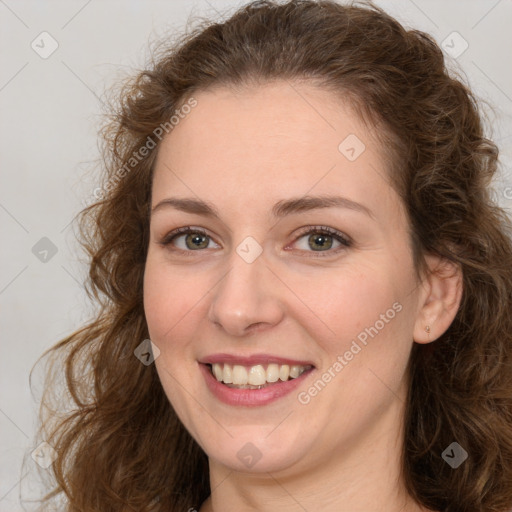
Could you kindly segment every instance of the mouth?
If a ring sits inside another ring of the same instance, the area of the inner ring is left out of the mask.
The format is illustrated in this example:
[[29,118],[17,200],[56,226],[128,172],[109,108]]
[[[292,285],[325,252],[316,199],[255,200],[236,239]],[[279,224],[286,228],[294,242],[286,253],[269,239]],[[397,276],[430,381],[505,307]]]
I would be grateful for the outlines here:
[[254,407],[268,405],[290,394],[304,383],[315,370],[315,366],[307,361],[296,361],[268,356],[257,356],[249,358],[242,358],[231,356],[219,355],[210,357],[206,360],[198,361],[200,370],[204,377],[206,385],[212,396],[223,403],[237,407]]
[[230,388],[239,389],[248,389],[257,390],[298,378],[304,373],[312,369],[313,365],[294,365],[273,363],[265,364],[259,364],[250,366],[237,364],[219,363],[205,363],[206,366],[219,383],[223,384]]

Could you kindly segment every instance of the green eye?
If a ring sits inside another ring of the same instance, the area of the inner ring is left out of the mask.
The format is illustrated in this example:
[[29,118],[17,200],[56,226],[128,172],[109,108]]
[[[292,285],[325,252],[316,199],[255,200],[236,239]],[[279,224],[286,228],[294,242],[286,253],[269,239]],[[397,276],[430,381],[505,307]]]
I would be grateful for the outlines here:
[[[352,243],[350,239],[335,229],[325,226],[308,226],[302,230],[302,234],[295,240],[294,244],[299,245],[298,249],[302,252],[335,254],[341,250],[351,247]],[[171,245],[184,252],[190,252],[209,248],[210,242],[215,243],[205,231],[199,228],[193,228],[189,226],[177,229],[170,233],[162,240],[161,245],[166,246]],[[216,248],[220,247],[216,244]]]
[[333,237],[330,235],[321,234],[317,233],[318,234],[311,234],[308,238],[308,246],[312,249],[316,251],[317,250],[330,249],[333,244]]
[[208,247],[209,240],[207,236],[201,234],[195,233],[191,234],[180,235],[185,237],[185,243],[186,247],[192,250],[202,249]]
[[351,241],[338,231],[323,225],[322,227],[307,227],[302,233],[302,235],[297,238],[295,244],[300,240],[299,249],[308,252],[324,252],[335,253],[344,248],[347,248],[351,246]]
[[184,228],[180,228],[168,234],[161,243],[163,246],[173,245],[178,249],[184,251],[193,251],[208,248],[209,243],[211,242],[211,238],[202,229],[186,227]]

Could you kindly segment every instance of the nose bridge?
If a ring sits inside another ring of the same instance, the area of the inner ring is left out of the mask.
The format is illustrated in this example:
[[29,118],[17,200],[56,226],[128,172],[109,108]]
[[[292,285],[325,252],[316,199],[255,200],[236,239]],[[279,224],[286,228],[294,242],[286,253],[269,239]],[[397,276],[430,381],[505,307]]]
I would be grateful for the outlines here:
[[248,328],[255,324],[265,324],[272,325],[278,323],[282,316],[282,309],[276,293],[276,289],[269,280],[275,279],[267,267],[262,249],[257,247],[253,240],[246,239],[234,249],[229,260],[229,270],[225,276],[214,289],[209,316],[211,321],[220,326],[229,334],[240,336],[246,333]]

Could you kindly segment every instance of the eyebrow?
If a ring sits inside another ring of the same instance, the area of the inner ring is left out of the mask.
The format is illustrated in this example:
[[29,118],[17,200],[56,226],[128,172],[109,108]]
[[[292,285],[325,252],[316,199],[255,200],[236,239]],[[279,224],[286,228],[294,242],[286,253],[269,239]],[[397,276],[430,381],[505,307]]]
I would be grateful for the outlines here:
[[[279,218],[296,213],[300,213],[317,209],[337,207],[353,210],[364,214],[375,220],[373,212],[367,207],[359,203],[344,197],[338,196],[306,196],[302,197],[278,201],[272,208],[272,213],[273,217]],[[219,219],[220,221],[220,214],[214,205],[199,199],[193,198],[175,198],[171,197],[160,201],[157,205],[152,208],[151,215],[160,210],[171,207],[184,212]]]

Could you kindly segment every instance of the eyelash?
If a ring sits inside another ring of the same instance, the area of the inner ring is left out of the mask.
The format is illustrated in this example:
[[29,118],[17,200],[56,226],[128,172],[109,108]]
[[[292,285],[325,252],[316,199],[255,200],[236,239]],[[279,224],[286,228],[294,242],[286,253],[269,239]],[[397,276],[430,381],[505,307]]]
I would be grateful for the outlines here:
[[[300,230],[298,235],[294,241],[295,242],[306,235],[312,234],[329,235],[339,242],[340,242],[341,246],[333,250],[319,251],[304,251],[307,252],[311,252],[313,257],[324,257],[336,254],[352,246],[352,240],[336,230],[327,226],[308,226]],[[169,233],[161,240],[160,245],[167,247],[178,237],[185,234],[199,234],[211,239],[204,229],[188,226],[179,228]],[[191,256],[196,251],[192,250],[175,249],[173,249],[187,254],[187,256]]]

